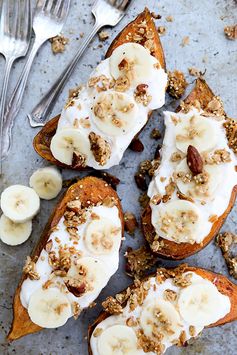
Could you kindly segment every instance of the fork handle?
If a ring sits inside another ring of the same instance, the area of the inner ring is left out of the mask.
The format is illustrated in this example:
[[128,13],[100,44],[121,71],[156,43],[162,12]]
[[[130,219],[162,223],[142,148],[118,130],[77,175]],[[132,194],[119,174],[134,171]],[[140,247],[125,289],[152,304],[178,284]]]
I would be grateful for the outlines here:
[[2,156],[5,157],[10,149],[12,133],[12,128],[16,117],[20,110],[28,78],[32,65],[33,61],[38,50],[44,41],[42,40],[36,40],[33,45],[25,65],[12,94],[6,109],[3,121],[4,123],[4,136],[6,141],[2,150]]
[[90,42],[95,35],[104,24],[96,22],[91,32],[85,39],[79,49],[74,58],[65,69],[60,76],[55,82],[50,89],[44,96],[38,104],[32,111],[28,116],[31,126],[34,127],[44,126],[50,112],[52,112],[53,108],[58,97],[66,83],[68,79],[74,70],[80,58]]
[[3,139],[3,132],[4,118],[4,114],[6,99],[7,92],[10,74],[13,63],[15,58],[11,57],[6,59],[5,73],[4,75],[2,91],[1,95],[0,108],[0,177],[2,174],[2,170],[3,150],[3,146],[4,148]]

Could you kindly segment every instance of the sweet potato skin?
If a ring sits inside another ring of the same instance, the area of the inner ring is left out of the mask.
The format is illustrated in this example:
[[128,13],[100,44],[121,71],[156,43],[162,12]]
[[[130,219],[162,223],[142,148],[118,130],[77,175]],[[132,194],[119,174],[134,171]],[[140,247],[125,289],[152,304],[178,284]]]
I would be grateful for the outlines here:
[[[77,196],[85,205],[88,200],[95,204],[103,200],[109,196],[115,198],[115,204],[119,211],[119,215],[122,226],[122,235],[124,232],[124,227],[123,214],[121,204],[117,194],[110,186],[102,180],[95,177],[90,177],[90,176],[82,179],[68,189],[60,201],[56,206],[50,217],[48,222],[45,227],[39,241],[36,246],[31,255],[31,257],[39,256],[42,250],[45,246],[50,236],[52,229],[56,226],[63,215],[68,202],[75,199]],[[25,276],[23,275],[17,288],[15,293],[13,305],[13,320],[11,328],[7,338],[10,342],[23,336],[40,331],[42,328],[32,322],[29,317],[27,310],[22,305],[20,299],[20,292],[23,281],[25,280]]]
[[[219,326],[233,321],[237,320],[237,286],[233,283],[226,277],[220,274],[214,273],[208,270],[200,268],[194,267],[187,267],[186,271],[192,271],[196,273],[202,277],[212,282],[218,289],[222,294],[227,296],[230,298],[231,306],[230,312],[223,318],[219,320],[215,323],[212,324],[207,328]],[[88,327],[88,351],[89,355],[93,355],[90,345],[90,339],[94,330],[98,324],[111,315],[104,311],[103,310],[93,324]],[[145,278],[147,279],[151,276],[155,276],[153,274]]]
[[[165,61],[163,49],[160,40],[159,35],[156,29],[155,24],[152,18],[151,14],[146,7],[143,12],[137,16],[137,18],[126,26],[118,35],[113,41],[110,46],[106,54],[106,59],[110,56],[115,48],[120,45],[130,41],[131,42],[132,40],[125,39],[129,31],[133,34],[137,24],[146,19],[148,25],[152,30],[154,34],[154,56],[160,61],[161,67],[165,69]],[[85,168],[80,168],[66,165],[62,163],[55,159],[50,150],[50,145],[52,137],[55,135],[57,128],[58,121],[60,117],[60,114],[46,123],[44,127],[38,132],[33,141],[33,145],[35,150],[40,156],[48,161],[53,164],[64,168],[68,168],[76,170],[85,170]],[[139,133],[135,136],[137,137]],[[148,118],[149,120],[150,114]]]
[[[177,243],[161,238],[159,239],[163,242],[163,246],[154,254],[166,259],[181,260],[196,253],[202,249],[211,242],[212,239],[216,236],[234,205],[236,199],[237,193],[237,184],[233,189],[228,206],[226,210],[218,219],[213,225],[210,233],[206,236],[201,244],[193,243],[195,244],[183,243],[177,244]],[[214,98],[214,94],[207,84],[204,79],[197,79],[195,86],[191,93],[187,97],[184,101],[187,104],[191,104],[198,100],[200,104],[202,109],[205,109],[210,101]],[[149,205],[148,205],[142,214],[141,221],[142,219],[142,227],[143,235],[150,245],[153,242],[155,234],[155,230],[151,222],[151,209]],[[177,112],[181,109],[178,107]]]

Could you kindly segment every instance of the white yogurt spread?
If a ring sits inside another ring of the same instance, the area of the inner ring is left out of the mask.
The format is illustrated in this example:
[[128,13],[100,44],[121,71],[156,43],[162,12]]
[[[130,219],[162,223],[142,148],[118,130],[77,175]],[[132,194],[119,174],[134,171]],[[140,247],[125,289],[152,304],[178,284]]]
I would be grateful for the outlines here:
[[[148,113],[152,110],[159,108],[164,105],[165,99],[165,93],[167,82],[167,75],[164,70],[160,67],[156,58],[148,54],[151,67],[147,77],[140,83],[148,85],[146,94],[151,96],[151,100],[146,106],[134,100],[134,93],[138,84],[137,80],[131,80],[129,88],[123,92],[119,92],[112,88],[107,88],[106,91],[98,91],[96,87],[84,86],[78,97],[74,99],[72,104],[63,109],[58,124],[57,133],[68,128],[72,128],[79,131],[88,143],[87,152],[87,160],[86,165],[97,169],[107,169],[115,165],[118,165],[125,151],[134,137],[144,126],[148,119]],[[105,133],[96,123],[95,115],[93,109],[96,101],[101,93],[109,93],[126,94],[129,100],[132,100],[136,114],[134,121],[127,131],[116,135]],[[94,156],[91,152],[88,137],[91,131],[103,138],[109,144],[111,151],[111,155],[105,164],[102,165],[96,161]],[[111,57],[102,61],[92,73],[89,79],[103,75],[113,83],[114,78],[111,72]],[[86,125],[79,122],[86,119]],[[144,69],[147,64],[144,58]],[[75,126],[75,121],[80,123]],[[60,156],[55,157],[60,161]],[[143,58],[139,58],[142,64]],[[143,48],[142,45],[136,45]]]
[[[100,262],[104,271],[101,275],[95,275],[95,280],[98,276],[100,279],[100,287],[93,291],[86,292],[79,297],[76,296],[65,287],[66,291],[61,291],[65,294],[71,305],[75,302],[79,305],[81,309],[88,307],[98,296],[103,287],[105,287],[111,277],[117,270],[119,262],[119,250],[122,236],[121,223],[119,216],[119,212],[117,206],[107,207],[102,205],[100,206],[93,206],[87,210],[86,222],[78,226],[78,236],[80,237],[76,245],[73,240],[70,240],[70,236],[64,224],[65,219],[64,216],[60,219],[56,229],[50,235],[49,240],[52,240],[52,246],[51,251],[55,251],[58,257],[59,245],[68,248],[73,247],[81,253],[81,257],[91,257]],[[96,255],[89,250],[85,242],[86,233],[88,226],[92,221],[91,213],[93,213],[100,217],[98,220],[98,224],[102,218],[106,218],[119,231],[116,235],[117,240],[111,253]],[[31,297],[34,292],[38,290],[42,290],[42,286],[51,278],[53,270],[49,263],[49,255],[47,251],[43,249],[36,263],[36,272],[40,275],[40,280],[32,280],[28,277],[23,283],[21,288],[20,297],[22,305],[26,308],[28,308]],[[60,284],[65,286],[63,277],[55,276],[53,280],[55,287],[61,290]],[[74,314],[71,311],[71,316]]]
[[[191,274],[191,285],[186,287],[176,286],[171,278],[166,279],[163,283],[158,283],[155,277],[151,277],[149,281],[150,286],[146,297],[142,305],[138,305],[134,310],[130,310],[129,301],[123,310],[122,314],[110,316],[96,326],[90,340],[90,344],[93,355],[108,355],[102,350],[107,346],[117,345],[116,350],[109,352],[110,355],[125,354],[132,354],[136,355],[149,354],[155,354],[153,351],[145,352],[140,348],[136,342],[132,344],[133,348],[126,352],[118,346],[128,343],[130,339],[129,333],[131,328],[136,333],[140,328],[146,334],[151,323],[154,319],[148,317],[147,325],[144,328],[144,310],[149,304],[153,304],[156,300],[166,304],[166,314],[162,313],[170,322],[179,320],[175,327],[178,327],[177,336],[173,343],[170,340],[170,336],[165,333],[162,342],[164,352],[176,342],[182,332],[184,331],[186,340],[198,335],[202,331],[204,327],[216,322],[230,312],[230,298],[224,295],[219,292],[215,285],[211,282],[203,278],[194,272],[188,272],[183,275]],[[123,343],[118,330],[117,334],[113,334],[113,337],[106,339],[106,344],[101,344],[100,338],[103,334],[103,332],[115,325],[122,325],[127,327],[127,336]],[[176,296],[175,300],[168,301],[164,294],[165,290],[171,290],[175,292]],[[196,285],[202,290],[199,297],[192,292]],[[200,312],[200,318],[193,316],[193,304]],[[128,326],[128,319],[138,320],[137,324]],[[181,309],[183,300],[187,301],[186,309]],[[200,325],[190,323],[188,320],[198,321]],[[190,326],[192,326],[194,334],[190,335]],[[177,312],[177,319],[173,316]],[[211,295],[208,293],[211,289]],[[172,329],[176,332],[175,328]],[[159,322],[157,323],[159,328]]]
[[[212,226],[216,219],[224,213],[228,206],[233,188],[237,183],[237,174],[235,168],[237,164],[237,159],[232,150],[228,147],[228,143],[223,125],[224,120],[217,120],[212,117],[203,117],[202,115],[201,119],[208,122],[212,130],[207,132],[207,135],[202,142],[197,142],[201,148],[205,144],[210,144],[206,141],[209,139],[213,144],[210,149],[205,150],[199,153],[212,155],[216,151],[224,149],[229,155],[231,161],[211,165],[204,165],[204,169],[208,166],[210,174],[211,182],[210,189],[213,193],[202,198],[195,195],[192,196],[192,202],[185,201],[186,207],[193,206],[198,216],[198,223],[190,225],[190,229],[187,234],[175,239],[169,229],[162,229],[160,221],[157,218],[174,201],[181,201],[177,195],[177,184],[174,192],[171,197],[169,202],[162,202],[156,205],[150,201],[150,206],[152,210],[152,223],[158,235],[166,239],[180,243],[184,242],[193,243],[201,243],[211,230]],[[182,113],[164,112],[164,117],[166,129],[163,144],[161,151],[161,163],[154,176],[149,186],[148,194],[151,199],[154,195],[159,195],[164,196],[166,192],[165,188],[169,183],[171,177],[174,181],[174,173],[178,171],[182,171],[183,168],[177,169],[182,160],[182,165],[186,165],[187,153],[182,152],[177,147],[176,132],[177,128],[180,123],[175,123],[178,119],[181,123],[195,116],[200,116],[201,112],[194,108],[186,114]],[[174,152],[182,154],[182,159],[176,162],[171,161],[171,157]],[[186,195],[187,185],[181,184],[181,192]],[[215,134],[215,142],[212,141]],[[195,147],[195,143],[189,143]],[[189,174],[192,172],[188,169]],[[192,237],[190,230],[192,230]]]

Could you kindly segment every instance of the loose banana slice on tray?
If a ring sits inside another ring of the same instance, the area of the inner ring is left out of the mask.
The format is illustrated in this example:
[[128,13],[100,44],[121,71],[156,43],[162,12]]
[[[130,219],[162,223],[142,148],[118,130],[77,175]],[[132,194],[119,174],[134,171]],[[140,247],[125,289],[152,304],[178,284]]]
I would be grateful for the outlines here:
[[89,355],[120,355],[124,354],[135,355],[148,355],[163,354],[174,345],[187,346],[189,340],[199,335],[205,327],[217,326],[237,319],[236,301],[237,297],[237,286],[221,275],[203,269],[190,267],[186,264],[173,269],[158,268],[156,273],[146,277],[113,297],[109,297],[102,303],[105,311],[100,314],[94,324],[90,326],[88,331]]
[[40,201],[39,197],[35,191],[31,188],[26,186],[20,185],[12,185],[7,188],[2,192],[1,197],[1,208],[6,217],[7,217],[11,220],[16,223],[23,223],[30,220],[38,213],[40,206]]
[[32,222],[31,220],[21,223],[16,223],[12,221],[7,217],[3,214],[0,218],[0,238],[5,244],[12,245],[12,246],[21,244],[25,242],[29,237],[32,231]]
[[46,168],[42,168],[35,171],[30,178],[30,182],[29,183],[32,188],[36,191],[40,198],[48,200],[55,198],[58,195],[62,188],[62,177],[59,171],[59,170],[54,167],[44,167]]

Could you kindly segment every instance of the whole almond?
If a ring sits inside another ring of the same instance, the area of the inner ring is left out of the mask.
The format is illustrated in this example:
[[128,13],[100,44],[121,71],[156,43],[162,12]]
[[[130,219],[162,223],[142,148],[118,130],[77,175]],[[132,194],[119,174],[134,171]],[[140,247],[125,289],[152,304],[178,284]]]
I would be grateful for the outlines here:
[[187,155],[187,163],[189,168],[193,174],[194,175],[196,175],[202,173],[203,169],[203,161],[201,156],[197,149],[194,146],[190,145],[188,146]]

